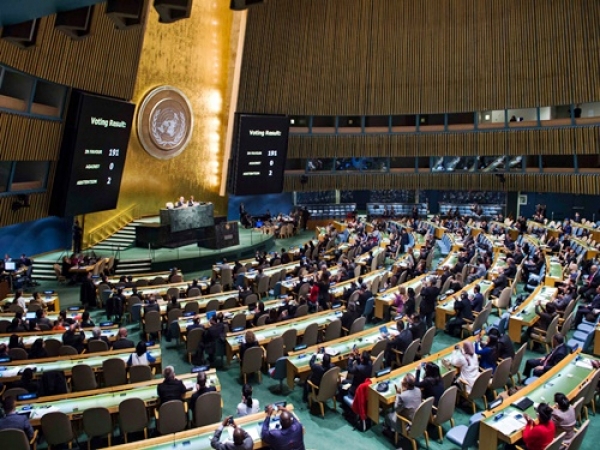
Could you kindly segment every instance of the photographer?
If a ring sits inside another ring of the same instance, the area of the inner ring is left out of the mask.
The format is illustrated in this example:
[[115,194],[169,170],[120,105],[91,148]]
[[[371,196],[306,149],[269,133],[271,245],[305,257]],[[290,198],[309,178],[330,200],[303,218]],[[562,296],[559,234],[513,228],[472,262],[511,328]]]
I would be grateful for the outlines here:
[[[222,424],[216,429],[211,441],[211,447],[217,450],[251,450],[253,447],[253,439],[246,431],[236,425],[233,419],[233,415],[225,418]],[[221,442],[220,440],[223,429],[227,426],[231,426],[234,427],[233,436],[233,442]]]

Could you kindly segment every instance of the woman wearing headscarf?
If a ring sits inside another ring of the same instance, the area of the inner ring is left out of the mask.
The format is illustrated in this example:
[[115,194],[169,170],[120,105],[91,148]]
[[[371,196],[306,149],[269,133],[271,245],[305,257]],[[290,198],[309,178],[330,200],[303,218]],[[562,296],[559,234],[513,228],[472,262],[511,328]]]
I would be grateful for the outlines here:
[[479,364],[473,343],[469,341],[463,342],[462,351],[457,344],[454,351],[451,355],[449,361],[445,362],[446,367],[452,366],[459,370],[458,379],[460,383],[459,386],[463,386],[467,393],[470,393],[474,383],[479,374]]

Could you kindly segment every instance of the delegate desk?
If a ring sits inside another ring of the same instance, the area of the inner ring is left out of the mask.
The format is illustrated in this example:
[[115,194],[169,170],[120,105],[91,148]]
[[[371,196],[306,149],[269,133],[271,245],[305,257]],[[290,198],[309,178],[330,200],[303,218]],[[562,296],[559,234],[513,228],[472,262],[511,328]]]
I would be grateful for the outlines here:
[[[307,282],[312,279],[316,281],[316,275],[321,272],[314,272],[303,277],[301,282],[299,277],[282,280],[281,285],[281,293],[282,295],[293,292],[294,288],[300,283],[302,284]],[[340,267],[336,265],[328,269],[330,273],[331,277],[337,275],[340,270]]]
[[[166,281],[171,274],[171,271],[162,271],[160,272],[153,272],[143,273],[132,275],[123,275],[107,277],[107,281],[112,285],[118,285],[121,281],[121,277],[124,276],[126,277],[131,276],[132,278],[131,282],[136,282],[140,280],[146,280],[150,281],[158,277],[164,278]],[[94,284],[97,286],[104,281],[100,278],[94,279]],[[177,274],[183,277],[183,273],[181,270],[177,270]]]
[[574,237],[570,237],[570,242],[577,244],[581,248],[584,253],[584,259],[589,260],[593,259],[597,256],[600,251],[595,247],[580,239]]
[[508,332],[512,341],[516,343],[520,343],[524,327],[528,327],[532,326],[538,321],[539,317],[535,311],[535,307],[538,300],[543,304],[552,301],[556,296],[558,291],[557,288],[539,285],[527,299],[521,303],[511,315],[509,319]]
[[459,298],[465,291],[469,296],[474,295],[474,287],[479,284],[480,288],[480,292],[484,297],[486,299],[493,286],[493,282],[485,279],[478,279],[466,286],[458,292],[448,296],[443,300],[437,303],[435,315],[435,324],[438,329],[444,330],[449,316],[455,316],[454,306],[455,300]]
[[[141,441],[109,447],[112,450],[208,450],[212,450],[211,441],[215,431],[221,424],[221,422],[210,425],[190,429],[172,434],[148,439]],[[235,418],[235,423],[246,431],[251,437],[253,441],[253,450],[257,450],[266,447],[261,440],[261,432],[266,413],[262,412],[257,413]],[[222,431],[220,442],[233,442],[233,427],[228,427]],[[279,416],[272,416],[269,425],[270,429],[280,428]],[[286,409],[291,412],[293,411],[293,405],[288,403]]]
[[[293,262],[283,265],[277,265],[273,267],[263,268],[263,274],[269,277],[284,270],[286,271],[286,275],[290,273],[300,266],[300,262]],[[243,275],[247,284],[251,284],[255,282],[259,271],[252,269],[254,270],[248,271]]]
[[434,223],[430,221],[424,220],[423,220],[419,222],[419,226],[420,228],[421,224],[425,225],[434,236],[437,239],[442,239],[443,236],[447,229]]
[[557,284],[564,283],[564,271],[563,267],[560,262],[557,258],[546,255],[546,271],[544,283],[546,286],[553,287]]
[[[80,320],[81,316],[84,311],[83,309],[75,311],[67,311],[67,317],[76,320]],[[0,313],[0,321],[6,320],[11,321],[15,317],[15,313]],[[51,323],[59,319],[59,312],[52,312],[50,313],[46,313],[46,318],[50,320]],[[24,318],[29,321],[26,316]],[[28,313],[31,314],[36,314],[34,313]]]
[[497,253],[495,257],[494,261],[488,272],[487,277],[487,279],[492,280],[498,273],[500,268],[501,268],[505,269],[508,265],[506,261],[506,255],[502,253]]
[[459,260],[459,253],[454,251],[449,253],[443,261],[439,263],[437,270],[438,275],[441,275],[446,267],[451,270],[455,267]]
[[[298,336],[302,336],[309,325],[315,322],[321,330],[334,320],[340,319],[343,313],[342,309],[335,309],[312,314],[296,319],[287,320],[283,322],[252,328],[257,340],[261,346],[266,346],[272,339],[282,336],[284,332],[290,329],[296,329]],[[228,362],[231,362],[234,354],[238,354],[241,344],[245,342],[245,330],[237,333],[229,333],[226,338],[226,351]]]
[[[177,288],[180,292],[185,294],[190,284],[186,282],[181,282],[179,283],[174,283],[159,285],[154,285],[144,286],[137,288],[137,294],[140,298],[147,295],[156,295],[161,297],[166,298],[168,290],[172,288]],[[133,293],[133,288],[123,288],[122,294],[128,299]],[[205,291],[209,287],[209,283],[204,281],[199,281],[198,286],[201,290]]]
[[490,234],[483,234],[480,238],[483,242],[485,244],[491,247],[492,251],[495,253],[504,251],[505,246],[504,245],[504,241],[498,237]]
[[[220,293],[203,296],[193,297],[188,297],[178,300],[181,310],[184,311],[186,304],[194,302],[198,303],[199,310],[203,311],[211,300],[218,300],[221,307],[225,301],[232,297],[237,300],[239,296],[239,291],[235,291],[228,291]],[[167,300],[158,300],[157,302],[159,306],[161,315],[166,318],[167,316],[167,307],[170,302]],[[143,306],[140,311],[141,317],[145,316]]]
[[[58,295],[54,293],[50,294],[45,294],[41,295],[41,299],[46,309],[56,312],[60,312],[60,300]],[[9,307],[14,299],[14,294],[9,295],[3,300],[0,303],[3,308]],[[32,295],[28,294],[24,294],[22,297],[25,301],[27,307],[33,299]]]
[[[135,350],[134,348],[118,352],[112,351],[55,357],[52,361],[52,358],[45,358],[29,360],[16,360],[5,364],[5,370],[0,371],[0,380],[5,383],[19,380],[23,370],[30,368],[34,370],[34,377],[41,377],[44,372],[53,371],[63,371],[66,377],[70,377],[73,367],[82,364],[90,366],[95,373],[102,372],[102,365],[105,360],[110,359],[121,359],[126,363],[130,356]],[[151,355],[156,358],[156,362],[149,365],[152,367],[156,367],[160,372],[162,359],[161,350],[160,346],[153,346],[148,349]]]
[[[79,419],[85,410],[96,407],[103,407],[108,409],[111,414],[118,413],[119,404],[127,399],[136,398],[142,399],[148,408],[156,406],[158,399],[156,386],[163,382],[162,378],[138,383],[104,388],[95,390],[64,394],[59,396],[45,397],[25,402],[17,402],[16,413],[25,413],[30,412],[30,422],[33,427],[40,427],[41,419],[45,414],[58,411],[67,414],[71,420]],[[195,388],[197,374],[191,374],[178,375],[178,379],[182,380],[187,389],[185,398],[189,400]],[[214,368],[207,372],[207,385],[215,386],[218,392],[221,387]],[[139,446],[139,442],[134,443]]]
[[[200,325],[201,325],[207,328],[209,324],[209,320],[206,313],[187,316],[178,317],[178,322],[181,335],[187,335],[187,326],[193,324],[193,319],[198,317]],[[244,314],[246,317],[246,321],[252,321],[254,317],[254,309],[250,310],[247,305],[234,308],[218,311],[223,313],[224,320],[231,320],[236,314]],[[281,300],[276,299],[262,302],[265,306],[265,311],[268,312],[272,309],[277,308],[284,305]]]
[[[54,339],[62,342],[62,337],[65,332],[64,330],[56,331],[52,330],[45,332],[19,332],[18,335],[23,339],[23,343],[26,348],[28,348],[39,338],[44,340]],[[110,342],[116,340],[116,335],[118,331],[118,326],[113,325],[109,327],[102,328],[101,332],[103,336],[107,337]],[[0,342],[8,345],[11,333],[6,334],[0,334]],[[87,340],[93,336],[91,328],[83,330],[85,335],[85,344]]]
[[593,227],[595,226],[588,225],[591,224],[596,225],[592,223],[594,222],[586,222],[585,224],[583,223],[575,224],[577,223],[572,223],[573,228],[580,228],[584,229],[588,231],[588,235],[592,236],[592,239],[598,243],[599,241],[600,243],[600,229]]
[[212,203],[199,203],[192,206],[186,206],[178,208],[160,210],[160,221],[162,226],[169,226],[171,233],[175,233],[188,230],[207,227],[214,226],[214,208]]
[[[295,385],[294,379],[297,378],[305,379],[311,371],[310,362],[313,354],[317,354],[321,347],[325,346],[325,352],[331,355],[331,361],[333,364],[344,363],[355,347],[362,353],[364,351],[371,351],[376,344],[381,341],[387,339],[380,330],[381,326],[378,326],[347,336],[342,337],[325,343],[321,343],[296,352],[291,352],[287,359],[287,380],[289,388],[293,390]],[[390,336],[397,336],[396,322],[390,322],[382,325],[387,327]],[[322,355],[318,355],[318,360],[322,361]],[[374,357],[378,355],[371,355]]]
[[545,234],[549,237],[554,237],[559,238],[562,230],[531,220],[527,220],[527,227],[533,231],[538,230],[543,230]]
[[[414,375],[421,364],[425,362],[433,362],[440,367],[441,376],[450,371],[442,365],[442,360],[448,358],[454,350],[454,345],[449,347],[413,363],[399,368],[381,377],[371,377],[372,384],[369,386],[368,395],[368,408],[367,415],[375,424],[379,423],[380,413],[380,406],[384,411],[390,408],[394,405],[396,394],[395,386],[400,386],[403,378],[410,373]],[[382,382],[389,382],[388,389],[382,392],[377,391],[377,386]],[[471,337],[465,340],[475,342],[475,337]],[[421,378],[425,372],[421,369]],[[462,342],[456,343],[462,347]]]
[[[344,291],[350,287],[353,283],[357,283],[358,278],[352,278],[352,279],[332,285],[329,290],[330,294],[337,298],[344,296]],[[383,276],[387,271],[387,269],[380,269],[378,270],[372,271],[363,276],[362,275],[363,283],[367,284],[371,283],[377,277]],[[373,293],[374,295],[377,293]]]
[[[480,448],[496,449],[501,441],[506,443],[513,444],[520,440],[526,423],[522,417],[524,413],[533,418],[537,417],[536,408],[538,404],[544,402],[554,404],[554,394],[559,392],[564,394],[571,400],[578,394],[581,388],[593,375],[595,371],[591,365],[591,355],[580,355],[579,350],[565,357],[565,358],[541,377],[509,397],[499,406],[492,410],[483,412],[484,418],[480,424]],[[526,397],[534,403],[523,412],[512,404]]]
[[503,223],[495,221],[490,221],[489,224],[491,226],[495,226],[499,227],[504,230],[504,233],[508,234],[514,242],[518,239],[520,232],[519,230],[510,225]]
[[416,291],[416,290],[429,275],[427,274],[423,274],[398,286],[393,287],[376,295],[375,302],[374,316],[382,320],[389,315],[389,309],[394,302],[397,293],[400,287],[404,287],[408,291],[409,287]]

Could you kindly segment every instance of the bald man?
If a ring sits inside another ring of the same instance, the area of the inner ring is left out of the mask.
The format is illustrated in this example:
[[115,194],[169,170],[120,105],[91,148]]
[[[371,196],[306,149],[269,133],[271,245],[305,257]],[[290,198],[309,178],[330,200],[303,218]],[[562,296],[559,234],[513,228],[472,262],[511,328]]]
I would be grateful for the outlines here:
[[115,341],[113,345],[113,349],[117,350],[121,349],[134,348],[135,346],[134,342],[126,337],[128,336],[127,331],[127,329],[126,328],[122,328],[120,329],[119,330],[117,340]]
[[274,409],[270,404],[266,410],[266,417],[262,429],[261,437],[263,442],[269,445],[271,450],[305,450],[303,439],[303,428],[299,421],[288,411],[284,407],[279,406],[281,429],[271,429],[269,425],[270,419]]
[[[216,430],[211,440],[211,447],[217,450],[251,450],[253,447],[253,439],[246,431],[236,425],[233,419],[233,416],[227,416],[222,423]],[[221,434],[224,427],[230,425],[234,427],[233,436],[233,442],[220,442]]]

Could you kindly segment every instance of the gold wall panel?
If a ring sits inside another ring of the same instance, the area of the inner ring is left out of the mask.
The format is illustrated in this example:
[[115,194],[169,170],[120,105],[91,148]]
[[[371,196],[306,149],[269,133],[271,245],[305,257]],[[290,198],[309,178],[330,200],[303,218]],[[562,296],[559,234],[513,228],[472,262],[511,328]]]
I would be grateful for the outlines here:
[[308,177],[308,182],[303,185],[300,180],[302,176],[296,175],[286,175],[284,182],[284,191],[291,191],[359,190],[415,189],[510,191],[553,192],[596,195],[600,195],[600,175],[538,174],[505,174],[505,184],[494,174],[441,174],[425,173],[379,174],[372,174],[322,175],[312,175]]
[[600,143],[596,137],[600,132],[600,125],[589,127],[569,127],[532,130],[485,132],[440,133],[377,135],[339,135],[335,136],[303,135],[291,135],[289,139],[288,158],[327,157],[341,157],[364,156],[368,157],[437,156],[466,156],[529,155],[594,154],[600,153]]
[[302,115],[404,114],[469,111],[558,105],[600,100],[600,3],[596,0],[559,1],[469,0],[301,0],[270,0],[258,8],[250,8],[249,13],[238,111],[282,113]]
[[227,114],[226,93],[227,89],[232,15],[227,2],[217,2],[206,0],[195,0],[193,4],[191,17],[171,24],[159,24],[158,15],[153,8],[149,9],[144,40],[137,75],[137,80],[132,101],[139,105],[148,92],[160,85],[170,85],[181,90],[190,100],[194,117],[194,127],[192,139],[183,153],[169,160],[157,160],[144,151],[139,142],[136,128],[132,130],[121,187],[117,210],[85,215],[85,229],[91,229],[136,204],[136,215],[156,215],[166,202],[174,201],[180,196],[194,196],[197,201],[212,201],[215,205],[215,214],[226,214],[226,198],[218,196]]

